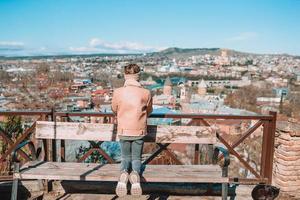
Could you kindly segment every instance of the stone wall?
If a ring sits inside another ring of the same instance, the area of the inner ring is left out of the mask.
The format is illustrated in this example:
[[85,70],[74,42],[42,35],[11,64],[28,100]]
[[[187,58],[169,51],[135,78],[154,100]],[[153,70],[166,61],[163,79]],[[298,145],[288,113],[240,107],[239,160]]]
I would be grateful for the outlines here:
[[294,196],[298,198],[300,197],[300,122],[293,119],[290,119],[286,121],[278,121],[277,123],[275,143],[274,163],[273,168],[273,184],[278,187],[279,187],[282,193],[286,193],[290,195]]

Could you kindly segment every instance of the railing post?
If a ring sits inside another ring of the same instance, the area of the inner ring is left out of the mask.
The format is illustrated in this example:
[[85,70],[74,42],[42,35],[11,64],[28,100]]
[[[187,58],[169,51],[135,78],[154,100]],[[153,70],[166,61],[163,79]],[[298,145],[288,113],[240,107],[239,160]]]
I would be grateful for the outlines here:
[[268,160],[269,170],[267,171],[268,183],[271,184],[272,184],[273,165],[274,156],[275,144],[275,137],[276,127],[277,113],[275,112],[270,111],[270,115],[274,116],[272,118],[272,119],[270,123],[270,141],[269,146],[270,144],[269,150],[270,148],[269,156],[267,162]]
[[[65,140],[60,140],[60,160],[61,162],[65,162]],[[61,118],[63,122],[70,122],[70,117],[69,119],[68,112],[66,117]]]
[[[65,140],[60,140],[60,156],[61,162],[65,162]],[[70,122],[69,112],[68,114],[67,112],[66,117],[62,118],[64,122]]]
[[271,184],[272,182],[273,163],[274,153],[275,134],[276,128],[276,123],[277,113],[275,112],[271,112],[270,110],[269,114],[272,115],[272,119],[264,122],[263,129],[262,151],[261,156],[261,167],[260,174],[263,178],[267,178],[268,180],[267,184]]
[[195,144],[195,148],[194,159],[194,163],[195,165],[199,164],[199,158],[200,154],[199,149],[199,144]]
[[[57,140],[54,139],[50,140],[49,145],[49,149],[50,157],[51,161],[55,162],[56,160],[56,141]],[[56,117],[55,110],[54,106],[51,110],[51,122],[52,120],[55,124],[54,129],[54,134],[56,137]]]
[[[194,155],[194,164],[196,164],[196,165],[200,163],[199,159],[200,157],[200,146],[199,144],[195,144],[194,147],[195,148]],[[190,125],[195,125],[200,126],[200,120],[190,119],[192,120],[192,124]]]
[[268,144],[268,141],[270,122],[269,120],[265,120],[263,124],[263,130],[262,143],[261,158],[261,162],[260,175],[263,177],[265,177],[266,165],[266,160]]

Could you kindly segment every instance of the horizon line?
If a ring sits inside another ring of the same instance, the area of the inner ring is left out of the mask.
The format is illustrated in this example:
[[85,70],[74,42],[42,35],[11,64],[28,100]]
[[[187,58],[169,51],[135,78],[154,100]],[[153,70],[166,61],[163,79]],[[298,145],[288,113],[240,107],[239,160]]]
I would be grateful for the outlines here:
[[68,56],[66,57],[79,56],[116,56],[137,55],[145,55],[149,54],[158,53],[165,51],[169,49],[173,49],[194,50],[211,50],[215,49],[220,50],[225,50],[234,51],[238,53],[248,54],[261,55],[274,55],[272,56],[278,55],[282,55],[294,57],[299,57],[300,55],[285,53],[259,53],[244,51],[237,50],[228,48],[216,47],[200,47],[194,48],[174,47],[169,47],[160,51],[144,52],[140,52],[132,53],[134,52],[122,53],[110,53],[106,52],[104,53],[99,52],[95,53],[89,52],[75,53],[67,52],[63,53],[61,52],[45,54],[27,55],[7,55],[3,54],[2,56],[0,53],[0,59],[6,59],[4,58],[10,59],[17,58],[15,59],[22,58],[28,58],[49,57],[63,57]]

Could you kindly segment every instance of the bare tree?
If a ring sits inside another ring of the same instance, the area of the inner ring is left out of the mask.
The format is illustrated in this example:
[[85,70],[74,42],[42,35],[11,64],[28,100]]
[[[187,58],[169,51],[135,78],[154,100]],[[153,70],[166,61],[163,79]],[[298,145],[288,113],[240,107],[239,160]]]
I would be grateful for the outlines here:
[[256,101],[257,97],[263,96],[267,96],[269,97],[273,95],[271,89],[265,88],[260,88],[253,86],[245,86],[232,93],[228,94],[228,95],[225,100],[225,104],[230,106],[234,108],[239,108],[244,109],[255,112],[260,112],[259,108],[257,107],[257,103]]
[[36,69],[36,73],[39,74],[43,74],[41,73],[45,74],[48,74],[50,71],[50,66],[46,63],[41,63],[41,65],[40,63]]

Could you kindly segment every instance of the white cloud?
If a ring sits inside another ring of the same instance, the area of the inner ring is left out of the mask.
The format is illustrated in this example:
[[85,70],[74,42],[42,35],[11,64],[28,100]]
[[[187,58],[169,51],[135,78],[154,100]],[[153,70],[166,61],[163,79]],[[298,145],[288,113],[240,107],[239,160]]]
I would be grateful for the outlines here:
[[41,51],[47,51],[49,49],[47,47],[43,46],[38,49]]
[[98,38],[92,38],[87,46],[81,47],[72,47],[68,48],[72,51],[77,52],[99,52],[108,53],[106,52],[115,53],[139,53],[157,51],[164,49],[165,48],[159,47],[147,46],[143,44],[129,41],[119,42],[108,42]]
[[20,42],[12,41],[0,41],[0,51],[14,51],[23,50],[24,48],[24,43]]
[[71,51],[78,52],[97,52],[97,49],[92,47],[69,47],[70,52]]
[[241,33],[237,35],[227,39],[227,41],[233,42],[238,41],[245,41],[250,40],[256,38],[257,38],[258,34],[255,32],[244,32],[242,33]]

